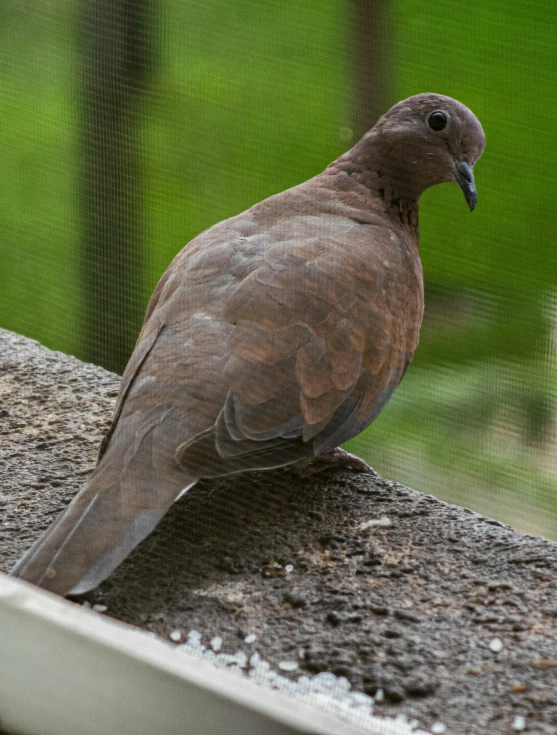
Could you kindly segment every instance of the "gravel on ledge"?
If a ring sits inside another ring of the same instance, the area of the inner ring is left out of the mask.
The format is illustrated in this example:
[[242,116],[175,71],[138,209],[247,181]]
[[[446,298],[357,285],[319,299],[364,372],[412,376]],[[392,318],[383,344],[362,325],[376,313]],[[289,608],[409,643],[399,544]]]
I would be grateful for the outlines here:
[[[99,589],[80,598],[80,603],[181,645],[192,640],[221,656],[243,651],[248,660],[265,660],[285,679],[330,672],[346,679],[352,691],[364,693],[375,699],[375,713],[412,721],[433,732],[460,735],[495,735],[522,732],[539,735],[557,732],[557,543],[521,534],[502,524],[383,479],[337,471],[305,479],[286,469],[238,476],[196,486],[172,508],[158,528]],[[47,349],[28,339],[0,330],[0,570],[6,571],[73,496],[93,466],[101,439],[107,428],[118,386],[118,376]]]

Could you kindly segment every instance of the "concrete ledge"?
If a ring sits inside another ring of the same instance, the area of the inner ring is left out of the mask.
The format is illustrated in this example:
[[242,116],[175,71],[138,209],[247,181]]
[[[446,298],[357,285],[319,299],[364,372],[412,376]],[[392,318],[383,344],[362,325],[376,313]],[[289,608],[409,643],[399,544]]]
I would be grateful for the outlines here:
[[[520,534],[499,523],[390,482],[341,472],[303,481],[288,470],[241,476],[197,487],[173,508],[156,531],[100,589],[85,597],[89,605],[105,605],[107,615],[170,639],[197,629],[206,645],[218,634],[224,652],[243,647],[249,657],[254,651],[277,667],[286,660],[299,665],[285,677],[331,671],[350,680],[353,689],[377,697],[376,714],[402,714],[437,732],[488,735],[513,732],[554,733],[557,728],[557,598],[557,544]],[[91,468],[114,401],[118,377],[49,350],[19,336],[0,331],[0,514],[0,569],[6,571],[78,489],[81,479]]]

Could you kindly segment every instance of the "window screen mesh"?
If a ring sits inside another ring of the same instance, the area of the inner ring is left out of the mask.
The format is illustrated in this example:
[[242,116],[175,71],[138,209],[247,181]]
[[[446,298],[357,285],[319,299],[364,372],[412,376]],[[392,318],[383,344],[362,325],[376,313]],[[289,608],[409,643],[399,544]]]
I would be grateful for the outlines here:
[[150,291],[174,254],[201,230],[311,176],[353,144],[377,112],[414,93],[430,90],[454,96],[470,106],[484,124],[488,147],[476,170],[480,204],[471,216],[456,186],[430,189],[421,200],[421,250],[426,282],[426,312],[418,355],[399,389],[377,422],[349,445],[385,476],[507,521],[519,528],[557,538],[555,424],[556,365],[554,344],[557,264],[553,219],[557,186],[554,108],[557,61],[550,29],[557,19],[557,5],[551,2],[520,3],[442,0],[425,8],[415,0],[295,2],[148,0],[7,0],[0,10],[0,219],[0,325],[119,372],[131,350]]

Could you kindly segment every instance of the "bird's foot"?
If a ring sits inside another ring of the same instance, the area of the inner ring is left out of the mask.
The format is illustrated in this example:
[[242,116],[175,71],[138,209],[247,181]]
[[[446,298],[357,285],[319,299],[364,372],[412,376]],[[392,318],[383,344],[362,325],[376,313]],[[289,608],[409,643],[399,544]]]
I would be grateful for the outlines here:
[[378,473],[363,460],[357,456],[337,447],[314,458],[309,462],[305,461],[296,464],[296,469],[303,475],[312,475],[324,471],[334,469],[350,469],[354,471],[373,475],[379,477]]

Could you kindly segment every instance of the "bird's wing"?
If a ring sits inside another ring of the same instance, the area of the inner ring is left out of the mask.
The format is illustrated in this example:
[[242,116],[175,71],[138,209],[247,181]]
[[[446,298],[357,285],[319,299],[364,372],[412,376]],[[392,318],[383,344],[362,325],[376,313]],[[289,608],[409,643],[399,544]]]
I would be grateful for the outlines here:
[[360,224],[346,218],[298,217],[295,222],[281,223],[267,233],[267,241],[257,265],[225,294],[213,316],[219,319],[226,330],[220,395],[226,397],[214,425],[181,443],[177,453],[181,465],[197,475],[208,476],[275,466],[320,453],[354,436],[375,418],[400,380],[416,348],[422,309],[421,274],[406,242],[387,228]]

